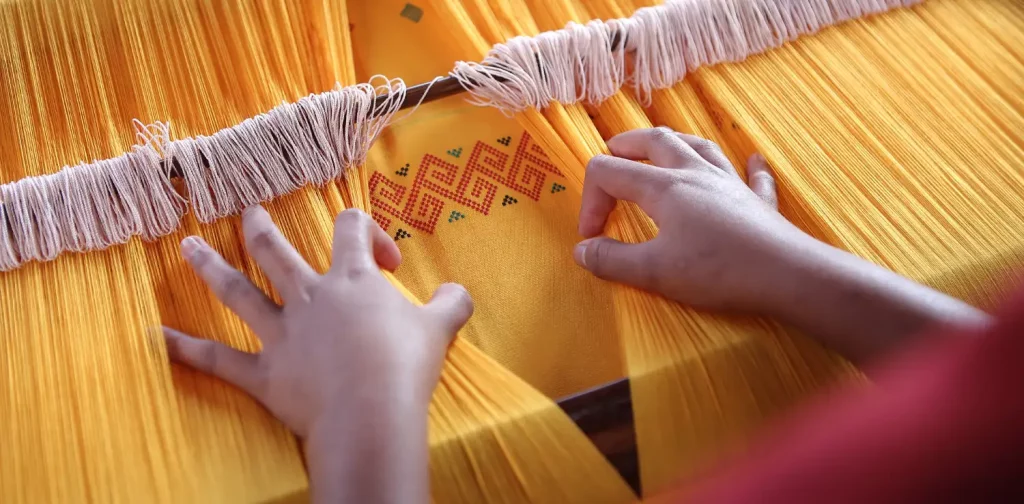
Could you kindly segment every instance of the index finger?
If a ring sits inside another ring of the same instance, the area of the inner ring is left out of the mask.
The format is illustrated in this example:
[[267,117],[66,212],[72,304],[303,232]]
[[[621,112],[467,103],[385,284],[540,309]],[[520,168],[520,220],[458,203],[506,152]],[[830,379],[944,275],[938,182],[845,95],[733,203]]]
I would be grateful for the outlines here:
[[401,254],[395,242],[366,213],[356,209],[347,209],[339,214],[335,223],[335,227],[331,270],[349,274],[368,270],[378,265],[386,270],[394,270],[401,263]]
[[710,140],[698,136],[681,133],[675,134],[694,150],[697,154],[711,165],[728,173],[738,176],[736,171],[730,160],[726,157],[720,145]]
[[284,236],[273,221],[269,213],[261,205],[255,205],[244,210],[242,214],[242,228],[247,250],[266,275],[275,289],[277,289],[285,303],[296,298],[299,292],[312,282],[317,275],[301,255]]
[[631,130],[617,135],[608,140],[607,144],[612,154],[616,156],[634,160],[649,160],[657,166],[668,168],[679,168],[687,166],[695,161],[704,161],[697,153],[671,129],[664,127]]
[[600,155],[595,157],[588,163],[584,183],[579,221],[579,233],[585,237],[592,237],[601,234],[610,213],[615,207],[617,200],[624,200],[636,203],[657,222],[655,207],[649,199],[652,191],[668,183],[669,170],[611,156]]

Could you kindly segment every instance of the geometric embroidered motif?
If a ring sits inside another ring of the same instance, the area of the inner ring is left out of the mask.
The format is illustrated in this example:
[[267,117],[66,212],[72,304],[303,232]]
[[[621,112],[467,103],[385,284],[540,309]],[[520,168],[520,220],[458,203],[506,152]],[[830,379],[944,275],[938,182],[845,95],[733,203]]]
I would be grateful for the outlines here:
[[[378,172],[372,173],[369,184],[374,219],[386,230],[395,218],[420,231],[433,234],[447,201],[472,209],[484,215],[489,215],[500,184],[538,201],[546,184],[547,174],[563,175],[551,162],[540,146],[524,131],[510,161],[507,153],[492,145],[477,141],[467,159],[464,167],[444,160],[432,154],[423,155],[411,186],[406,186],[389,179]],[[462,147],[447,152],[454,157],[462,155]],[[503,201],[504,206],[519,200],[507,195]],[[454,212],[448,221],[457,220]]]
[[419,7],[408,2],[404,7],[400,13],[400,16],[404,17],[414,22],[414,23],[418,23],[422,18],[423,14],[423,10]]
[[466,217],[466,215],[456,210],[453,210],[450,215],[447,222],[452,223]]

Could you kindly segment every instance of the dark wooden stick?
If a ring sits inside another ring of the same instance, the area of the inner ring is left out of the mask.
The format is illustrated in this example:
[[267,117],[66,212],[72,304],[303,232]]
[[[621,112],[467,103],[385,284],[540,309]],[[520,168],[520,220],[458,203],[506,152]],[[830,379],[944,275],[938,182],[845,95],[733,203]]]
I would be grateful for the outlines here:
[[[454,77],[450,76],[431,82],[423,83],[407,88],[405,99],[400,108],[403,109],[412,107],[461,93],[467,90]],[[628,38],[623,36],[622,32],[617,31],[611,35],[610,50],[615,51],[622,49]],[[381,105],[388,95],[378,96],[374,105]],[[500,83],[505,80],[499,76],[494,76]]]
[[[448,76],[431,82],[421,83],[407,88],[405,97],[399,109],[404,109],[413,107],[462,93],[467,90],[454,76]],[[628,41],[628,37],[623,36],[621,31],[612,34],[610,45],[610,50],[615,51],[622,49]],[[172,180],[182,176],[180,166],[174,159],[165,159],[162,163],[170,163],[169,176]],[[388,93],[376,97],[374,105],[379,107],[388,99]],[[501,83],[505,80],[500,76],[493,77]]]
[[[408,88],[407,87],[405,99],[400,108],[403,109],[413,107],[421,103],[426,103],[462,93],[466,90],[455,77],[449,76],[436,81],[418,84]],[[375,105],[379,105],[386,99],[388,95],[381,95],[376,98]]]
[[624,378],[558,400],[557,403],[586,435],[639,496],[641,490],[630,386],[629,380]]

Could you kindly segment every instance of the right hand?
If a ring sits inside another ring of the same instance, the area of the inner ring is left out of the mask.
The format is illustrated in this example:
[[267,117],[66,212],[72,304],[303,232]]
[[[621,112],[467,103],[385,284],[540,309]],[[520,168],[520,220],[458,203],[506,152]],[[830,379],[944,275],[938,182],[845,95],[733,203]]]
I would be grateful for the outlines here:
[[[748,163],[749,186],[743,182],[720,148],[714,142],[662,128],[628,131],[607,141],[613,156],[597,155],[587,166],[578,231],[586,238],[573,251],[576,262],[599,277],[655,292],[682,303],[704,308],[759,311],[765,308],[773,287],[785,265],[812,240],[778,213],[775,183],[764,158],[755,153]],[[658,236],[646,243],[626,244],[600,235],[618,199],[634,202],[659,226]],[[642,163],[637,160],[650,160],[654,166]]]

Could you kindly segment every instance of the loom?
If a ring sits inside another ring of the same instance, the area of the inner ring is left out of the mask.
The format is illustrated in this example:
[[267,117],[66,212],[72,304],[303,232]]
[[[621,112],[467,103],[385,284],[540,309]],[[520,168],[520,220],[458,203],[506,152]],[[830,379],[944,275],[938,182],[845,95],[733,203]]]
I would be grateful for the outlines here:
[[[614,133],[658,124],[713,139],[741,171],[748,155],[760,151],[777,172],[782,213],[815,237],[984,307],[999,299],[1024,253],[1024,5],[1016,0],[536,0],[229,0],[56,2],[15,0],[0,2],[0,308],[0,447],[0,502],[303,501],[309,488],[297,440],[257,404],[234,388],[167,362],[163,341],[151,333],[162,324],[256,352],[257,339],[207,291],[177,255],[180,239],[198,233],[265,290],[268,282],[243,251],[237,211],[260,201],[312,266],[327,269],[334,215],[349,206],[364,209],[398,242],[406,261],[391,279],[411,298],[425,298],[441,281],[460,281],[473,294],[478,311],[453,345],[430,411],[431,487],[436,502],[624,502],[652,499],[728,453],[738,453],[757,429],[830,384],[863,378],[849,363],[776,321],[702,313],[633,289],[601,282],[575,267],[570,256],[585,164]],[[636,207],[621,205],[606,232],[627,242],[648,239],[657,229]]]

